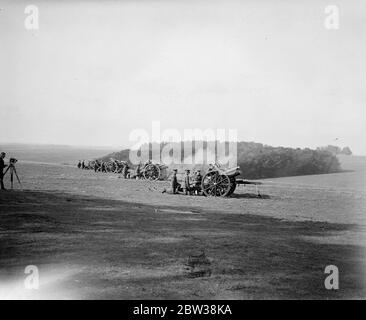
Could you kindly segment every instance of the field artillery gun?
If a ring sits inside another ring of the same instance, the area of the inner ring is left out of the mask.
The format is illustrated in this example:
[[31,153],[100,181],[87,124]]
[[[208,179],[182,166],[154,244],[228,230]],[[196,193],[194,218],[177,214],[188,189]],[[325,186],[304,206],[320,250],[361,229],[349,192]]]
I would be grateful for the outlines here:
[[248,181],[243,179],[237,178],[241,173],[240,167],[235,167],[227,169],[221,169],[220,165],[216,164],[211,167],[207,173],[203,176],[201,186],[202,193],[206,196],[224,197],[229,196],[233,194],[235,190],[237,185],[241,184],[246,185],[244,184],[260,185],[260,182]]
[[96,161],[98,165],[98,162],[95,160],[90,160],[92,161],[88,161],[88,163],[85,167],[85,169],[90,170],[94,170],[95,168]]
[[167,169],[168,167],[165,165],[160,164],[156,163],[148,162],[141,168],[141,177],[145,178],[144,179],[153,181],[160,180],[163,178],[163,171]]
[[98,160],[92,160],[90,161],[89,161],[86,167],[85,168],[85,169],[97,171],[96,172],[102,171],[102,162]]
[[127,161],[116,160],[111,158],[109,162],[108,160],[105,164],[105,168],[106,172],[117,173],[121,173],[123,172],[123,168],[128,165]]

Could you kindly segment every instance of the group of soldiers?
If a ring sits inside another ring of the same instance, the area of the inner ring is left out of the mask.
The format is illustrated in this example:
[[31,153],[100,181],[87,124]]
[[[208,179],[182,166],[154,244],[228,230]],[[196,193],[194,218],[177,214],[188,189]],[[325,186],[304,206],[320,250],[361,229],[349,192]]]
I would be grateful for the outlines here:
[[202,184],[202,179],[201,170],[197,170],[192,176],[189,169],[185,170],[185,173],[184,178],[182,184],[178,182],[177,174],[178,170],[174,168],[171,180],[171,189],[167,191],[165,188],[162,193],[168,192],[166,193],[177,194],[181,192],[182,192],[186,195],[199,195],[202,193],[201,182]]
[[81,169],[88,169],[86,170],[92,169],[91,163],[90,160],[87,164],[85,161],[86,160],[79,160],[78,164],[77,165],[78,168]]
[[107,172],[106,168],[106,164],[105,162],[96,160],[92,162],[90,161],[87,163],[86,164],[85,160],[80,161],[79,159],[77,166],[79,169],[89,170],[93,170],[96,172],[98,171],[103,172]]
[[86,169],[85,160],[81,161],[80,159],[77,165],[78,168],[81,169]]

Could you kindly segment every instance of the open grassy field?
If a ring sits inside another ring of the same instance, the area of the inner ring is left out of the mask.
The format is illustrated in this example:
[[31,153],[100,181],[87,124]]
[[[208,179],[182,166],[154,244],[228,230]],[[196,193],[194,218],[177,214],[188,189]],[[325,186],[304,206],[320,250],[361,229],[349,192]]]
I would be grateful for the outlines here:
[[[291,298],[298,299],[321,298],[366,298],[365,259],[366,157],[344,157],[342,161],[345,172],[327,175],[291,177],[264,180],[260,190],[263,197],[257,199],[255,187],[239,188],[233,198],[215,199],[194,196],[170,195],[160,193],[168,183],[124,180],[117,175],[84,171],[68,166],[19,162],[17,167],[22,183],[22,189],[0,193],[0,298],[99,298],[214,299]],[[31,291],[23,289],[24,269],[28,265],[36,265],[40,271],[40,289]],[[324,268],[330,264],[337,265],[340,273],[340,288],[335,292],[324,288]],[[193,258],[194,264],[186,266]]]

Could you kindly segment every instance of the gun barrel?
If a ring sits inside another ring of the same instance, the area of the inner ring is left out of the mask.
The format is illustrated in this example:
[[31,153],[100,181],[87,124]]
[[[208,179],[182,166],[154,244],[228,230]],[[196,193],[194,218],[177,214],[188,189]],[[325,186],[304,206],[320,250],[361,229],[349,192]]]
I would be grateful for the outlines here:
[[248,184],[257,185],[261,185],[264,183],[257,181],[250,181],[242,179],[236,179],[236,183],[239,184],[245,184],[243,185],[247,184],[250,185]]

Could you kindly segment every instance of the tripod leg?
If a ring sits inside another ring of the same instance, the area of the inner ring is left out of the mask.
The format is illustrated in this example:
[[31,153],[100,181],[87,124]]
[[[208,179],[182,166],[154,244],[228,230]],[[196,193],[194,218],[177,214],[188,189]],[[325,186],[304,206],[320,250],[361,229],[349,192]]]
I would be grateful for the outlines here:
[[6,170],[3,175],[5,176],[5,175],[11,167],[12,166],[8,166]]
[[10,175],[11,185],[11,190],[13,190],[13,170],[10,171],[11,177]]
[[16,169],[14,167],[14,172],[16,177],[19,184],[21,185],[21,183],[19,177],[18,177]]

